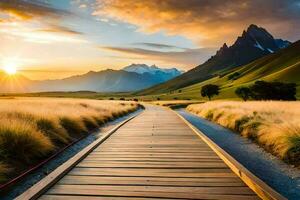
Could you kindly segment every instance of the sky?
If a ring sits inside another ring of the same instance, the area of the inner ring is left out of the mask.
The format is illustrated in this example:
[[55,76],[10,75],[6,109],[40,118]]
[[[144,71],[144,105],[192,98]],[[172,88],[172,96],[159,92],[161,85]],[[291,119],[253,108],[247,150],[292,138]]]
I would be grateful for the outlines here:
[[150,65],[154,64],[163,68],[176,67],[183,70],[188,70],[202,63],[212,56],[219,47],[225,42],[230,45],[250,24],[256,24],[265,28],[277,38],[287,39],[293,42],[300,39],[300,0],[166,0],[16,0],[0,0],[0,67],[12,66],[17,67],[19,72],[31,79],[37,80],[62,78],[91,71],[98,71],[106,69],[119,69],[132,63],[144,63]]

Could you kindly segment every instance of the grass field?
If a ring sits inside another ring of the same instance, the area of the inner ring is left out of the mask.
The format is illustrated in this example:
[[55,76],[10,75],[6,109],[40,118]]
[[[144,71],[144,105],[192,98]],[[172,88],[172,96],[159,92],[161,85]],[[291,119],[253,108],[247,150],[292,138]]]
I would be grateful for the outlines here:
[[300,165],[300,102],[278,102],[274,101],[266,102],[258,102],[256,101],[250,102],[218,101],[214,101],[201,104],[188,105],[187,109],[188,111],[226,127],[231,129],[239,133],[243,136],[251,139],[256,142],[265,149],[285,161],[298,166]]
[[8,178],[12,176],[52,154],[56,151],[63,147],[87,134],[91,131],[99,127],[108,121],[124,115],[137,109],[139,104],[132,102],[108,101],[60,98],[8,98],[6,99],[0,99],[0,160],[0,182],[4,181]]

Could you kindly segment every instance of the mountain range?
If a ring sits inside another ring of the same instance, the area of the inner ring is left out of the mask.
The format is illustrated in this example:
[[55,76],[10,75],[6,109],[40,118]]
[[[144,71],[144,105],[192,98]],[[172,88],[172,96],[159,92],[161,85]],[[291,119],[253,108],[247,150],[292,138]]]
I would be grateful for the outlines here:
[[10,77],[3,73],[0,73],[0,83],[1,85],[0,92],[34,92],[57,91],[84,91],[107,92],[124,92],[141,90],[163,82],[182,74],[182,72],[174,68],[170,69],[165,69],[154,66],[148,66],[144,64],[132,64],[120,70],[115,70],[109,69],[97,72],[91,71],[85,74],[73,76],[67,78],[54,80],[49,80],[37,81],[31,80],[21,75],[17,75]]
[[261,27],[252,24],[237,38],[233,45],[229,46],[225,43],[216,53],[216,54],[202,64],[183,74],[171,80],[147,89],[137,93],[138,95],[155,94],[171,91],[194,84],[223,74],[230,70],[232,70],[241,66],[249,63],[255,60],[278,51],[285,48],[291,44],[291,42],[285,40],[279,39],[275,39],[268,31]]

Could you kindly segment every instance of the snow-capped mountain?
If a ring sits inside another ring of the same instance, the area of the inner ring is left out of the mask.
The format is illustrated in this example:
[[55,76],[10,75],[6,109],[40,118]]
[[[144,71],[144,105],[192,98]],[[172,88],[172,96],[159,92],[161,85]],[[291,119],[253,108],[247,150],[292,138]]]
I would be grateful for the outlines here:
[[182,74],[184,72],[179,70],[175,68],[163,69],[165,68],[160,68],[155,65],[149,66],[145,64],[132,64],[128,66],[123,68],[124,71],[130,72],[134,72],[140,74],[146,73],[155,74],[158,72],[162,72],[170,75],[174,77],[175,77]]
[[248,30],[243,31],[242,35],[238,37],[234,44],[232,46],[228,47],[226,43],[217,51],[216,55],[211,58],[208,62],[211,61],[215,62],[216,60],[220,61],[221,65],[219,67],[225,66],[236,67],[250,62],[261,57],[277,51],[281,49],[285,48],[291,44],[288,40],[276,39],[267,31],[263,28],[253,24],[248,27]]

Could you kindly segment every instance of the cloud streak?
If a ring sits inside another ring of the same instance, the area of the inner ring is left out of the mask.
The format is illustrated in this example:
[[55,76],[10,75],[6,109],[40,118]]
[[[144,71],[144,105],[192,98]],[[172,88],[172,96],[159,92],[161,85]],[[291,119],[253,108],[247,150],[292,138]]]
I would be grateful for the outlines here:
[[225,0],[221,1],[217,0],[186,0],[184,1],[172,0],[98,0],[94,15],[111,18],[133,24],[139,26],[141,31],[150,33],[164,31],[169,34],[176,35],[183,35],[195,41],[199,44],[209,46],[214,46],[219,45],[225,41],[231,42],[236,38],[238,34],[250,24],[255,23],[266,28],[272,32],[276,32],[280,36],[293,40],[300,39],[296,37],[300,34],[299,20],[300,18],[300,11],[299,0],[263,0]]
[[159,43],[151,43],[145,42],[143,43],[133,43],[133,45],[139,46],[143,46],[152,48],[161,49],[186,49],[184,48],[172,45],[170,45]]
[[[203,62],[211,56],[216,50],[217,49],[211,48],[186,49],[185,50],[179,51],[159,51],[140,48],[122,47],[99,47],[103,50],[110,51],[118,54],[122,56],[116,56],[115,53],[113,57],[115,57],[127,59],[129,56],[131,59],[142,60],[146,60],[151,61],[168,63],[169,65],[172,64],[177,66],[182,65],[186,68],[184,69],[188,69],[191,67],[195,66],[195,63],[199,63]],[[134,56],[135,57],[130,57],[130,56]]]

